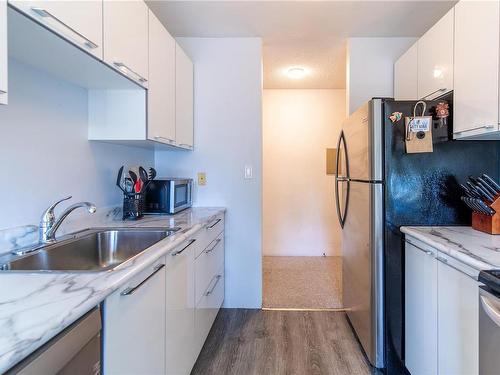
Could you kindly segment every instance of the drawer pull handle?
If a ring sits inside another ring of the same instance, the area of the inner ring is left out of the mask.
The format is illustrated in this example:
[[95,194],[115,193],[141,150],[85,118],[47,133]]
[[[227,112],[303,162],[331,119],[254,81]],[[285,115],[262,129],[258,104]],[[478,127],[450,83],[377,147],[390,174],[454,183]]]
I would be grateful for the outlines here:
[[205,296],[210,296],[208,295],[212,294],[216,287],[219,281],[222,277],[222,275],[216,275],[215,278],[216,280],[214,284],[210,290],[205,293]]
[[154,271],[147,277],[137,285],[135,287],[131,287],[127,288],[119,294],[123,295],[121,296],[125,296],[132,295],[136,291],[143,285],[158,272],[163,268],[165,267],[165,264],[160,264],[156,266],[155,265]]
[[453,133],[459,135],[460,134],[477,130],[484,129],[493,129],[494,127],[494,125],[481,125],[483,126],[479,126],[472,128],[456,132]]
[[474,277],[470,275],[463,270],[457,267],[452,264],[450,264],[446,258],[439,256],[437,256],[436,259],[442,263],[447,265],[449,267],[471,278],[477,281],[479,279],[476,277]]
[[222,219],[218,218],[220,219],[215,220],[215,222],[213,224],[209,225],[205,228],[210,229],[211,229],[217,225]]
[[51,18],[58,23],[76,35],[84,40],[84,45],[89,48],[91,49],[95,49],[99,46],[93,42],[77,31],[65,23],[45,9],[37,7],[31,7],[31,10],[41,17],[46,18]]
[[0,90],[0,94],[5,94],[8,92],[1,89]]
[[173,253],[172,252],[172,256],[176,256],[180,254],[190,246],[197,240],[195,239],[191,239],[193,240],[190,240],[188,244],[185,247],[180,250]]
[[420,99],[423,100],[424,100],[437,93],[443,93],[447,91],[447,88],[440,88],[436,90],[425,96]]
[[113,64],[116,68],[126,75],[130,76],[132,75],[135,80],[140,82],[143,83],[147,82],[147,79],[146,79],[136,72],[128,67],[127,65],[121,62],[115,61],[114,60]]
[[169,143],[174,143],[174,140],[173,140],[169,138],[157,135],[153,137],[158,140],[158,139],[162,139],[167,141]]
[[208,254],[214,250],[221,241],[221,240],[219,237],[215,242],[214,246],[212,248],[205,250],[205,253]]

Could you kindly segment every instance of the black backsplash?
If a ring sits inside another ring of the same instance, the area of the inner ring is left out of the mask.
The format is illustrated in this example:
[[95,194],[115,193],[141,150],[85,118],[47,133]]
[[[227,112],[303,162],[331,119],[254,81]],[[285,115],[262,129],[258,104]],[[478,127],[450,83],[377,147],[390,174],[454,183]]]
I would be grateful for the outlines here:
[[[399,228],[406,225],[422,226],[439,225],[471,225],[471,213],[460,199],[462,193],[458,184],[465,181],[469,175],[477,175],[485,173],[498,180],[500,169],[500,142],[492,141],[451,141],[434,144],[434,153],[406,154],[404,139],[404,120],[394,125],[387,118],[393,111],[399,111],[408,116],[412,114],[414,102],[397,102],[387,101],[385,107],[385,229],[384,264],[385,268],[386,352],[387,374],[402,373],[404,369],[404,240]],[[430,102],[428,108],[433,107]]]

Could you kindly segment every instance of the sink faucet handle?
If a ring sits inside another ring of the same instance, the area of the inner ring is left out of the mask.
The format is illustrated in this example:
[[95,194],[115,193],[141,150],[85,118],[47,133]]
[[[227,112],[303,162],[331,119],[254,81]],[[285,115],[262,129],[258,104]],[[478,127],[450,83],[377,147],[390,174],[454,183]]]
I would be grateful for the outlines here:
[[53,223],[55,221],[55,217],[54,210],[57,205],[64,201],[68,200],[72,198],[72,196],[68,196],[66,197],[61,199],[57,201],[47,208],[44,212],[41,218],[41,224]]

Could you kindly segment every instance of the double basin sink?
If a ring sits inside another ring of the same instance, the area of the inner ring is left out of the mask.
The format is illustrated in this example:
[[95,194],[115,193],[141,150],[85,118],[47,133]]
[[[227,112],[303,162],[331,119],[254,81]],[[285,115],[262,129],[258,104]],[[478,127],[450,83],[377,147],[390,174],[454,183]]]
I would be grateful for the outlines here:
[[17,271],[34,272],[41,271],[70,272],[95,272],[111,270],[116,268],[139,254],[156,243],[173,234],[180,228],[172,228],[168,229],[162,228],[115,228],[113,229],[91,229],[83,231],[57,242],[30,249],[31,251],[20,257],[13,258],[6,262],[0,264],[0,271]]

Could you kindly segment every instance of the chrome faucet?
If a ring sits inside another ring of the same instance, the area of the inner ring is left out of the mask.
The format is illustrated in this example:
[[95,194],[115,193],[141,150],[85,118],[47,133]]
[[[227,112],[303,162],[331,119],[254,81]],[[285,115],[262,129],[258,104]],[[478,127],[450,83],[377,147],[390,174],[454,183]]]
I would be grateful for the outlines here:
[[39,242],[42,244],[50,243],[55,241],[55,234],[57,230],[62,223],[71,212],[78,208],[83,207],[87,209],[89,213],[96,213],[96,206],[89,202],[82,202],[76,203],[70,206],[63,211],[60,217],[56,221],[54,210],[57,205],[62,202],[68,200],[72,198],[71,195],[56,202],[46,209],[41,218],[39,228]]

